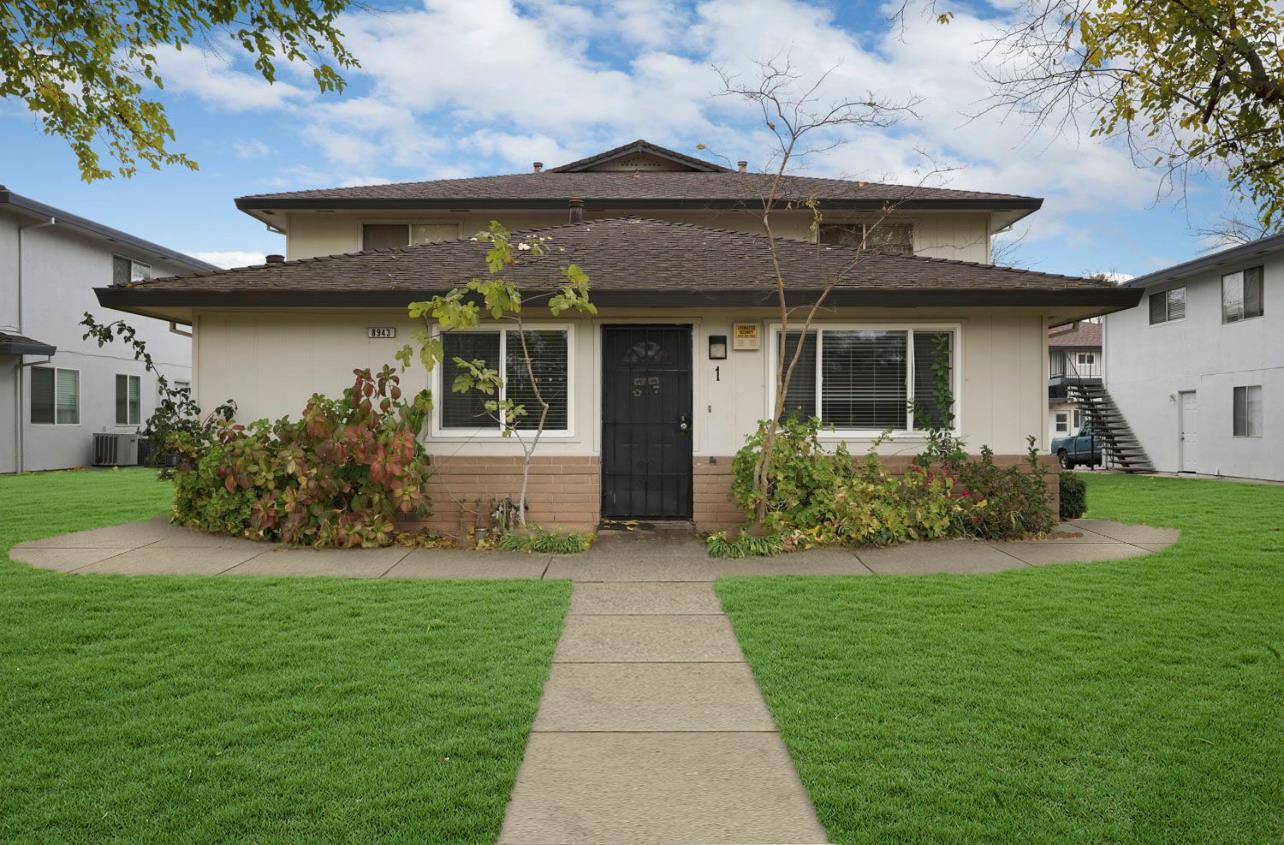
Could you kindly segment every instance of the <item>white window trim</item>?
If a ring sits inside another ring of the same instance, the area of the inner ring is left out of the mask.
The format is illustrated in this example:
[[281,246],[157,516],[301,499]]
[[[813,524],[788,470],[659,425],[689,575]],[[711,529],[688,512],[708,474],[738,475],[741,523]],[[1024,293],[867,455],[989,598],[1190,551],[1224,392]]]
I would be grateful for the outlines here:
[[[534,430],[524,430],[505,436],[500,421],[494,427],[462,428],[443,428],[444,396],[451,390],[445,378],[447,370],[452,370],[450,382],[454,381],[454,361],[444,360],[433,369],[432,387],[434,399],[429,430],[430,437],[437,441],[506,440],[517,442],[518,437],[527,438],[534,435]],[[576,336],[575,325],[571,323],[541,323],[525,324],[524,331],[564,331],[567,336],[567,429],[544,429],[541,439],[571,440],[575,438],[575,391],[576,387],[575,352]],[[500,326],[485,325],[463,329],[452,329],[447,333],[500,332],[500,360],[506,360],[506,331],[518,331],[516,326],[506,325]],[[439,338],[445,333],[434,327],[432,331],[433,337]],[[497,400],[502,401],[506,395],[506,381]]]
[[[129,379],[136,379],[139,385],[138,398],[138,420],[134,422],[128,422],[123,423],[116,421],[114,425],[120,428],[138,427],[142,423],[142,381],[141,376],[135,374],[123,373],[116,373],[115,376],[123,376]],[[127,386],[126,403],[127,418],[129,413],[128,402],[128,388]],[[115,403],[113,400],[113,420],[115,417]],[[113,394],[115,390],[115,378],[113,378]]]
[[[954,427],[951,434],[961,438],[963,401],[962,396],[962,323],[949,323],[815,322],[808,331],[951,331],[953,340],[952,357],[952,389],[954,401]],[[782,322],[767,323],[768,347],[766,378],[767,396],[764,417],[769,419],[775,407],[775,376],[779,346],[778,337],[782,330]],[[885,432],[881,429],[836,429],[822,428],[819,435],[822,439],[836,440],[853,439],[875,439]],[[823,338],[818,336],[816,362],[817,411],[823,394]],[[907,344],[907,396],[912,399],[914,392],[914,359],[913,342]],[[927,430],[911,428],[904,430],[892,429],[891,438],[927,438]],[[789,323],[790,332],[802,331],[802,323]],[[907,408],[907,414],[912,421],[912,411]]]
[[[358,219],[355,224],[355,241],[357,245],[358,251],[365,251],[364,236],[364,225],[406,225],[407,227],[415,225],[452,225],[456,227],[456,239],[462,239],[463,222],[457,219],[379,219]],[[408,228],[406,246],[410,246],[409,239],[410,233]]]
[[[54,371],[54,414],[52,422],[31,422],[31,412],[34,405],[30,391],[34,388],[34,382],[29,379],[28,396],[28,409],[26,417],[26,424],[40,426],[66,426],[77,427],[83,424],[83,407],[81,399],[81,371],[76,368],[49,366],[39,366],[32,369],[46,369]],[[76,388],[76,405],[78,421],[74,423],[58,422],[57,417],[57,396],[58,374],[61,371],[77,373]]]

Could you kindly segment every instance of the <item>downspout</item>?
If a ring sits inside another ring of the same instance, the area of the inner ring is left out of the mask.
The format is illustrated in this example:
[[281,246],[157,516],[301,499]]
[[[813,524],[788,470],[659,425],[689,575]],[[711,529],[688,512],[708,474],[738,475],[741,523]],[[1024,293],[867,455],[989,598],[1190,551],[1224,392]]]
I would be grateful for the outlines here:
[[[22,473],[25,468],[25,440],[23,399],[25,395],[25,365],[20,354],[19,362],[15,368],[15,421],[15,473]],[[47,221],[17,227],[17,334],[22,336],[24,327],[23,320],[23,298],[24,264],[23,235],[27,231],[56,225],[56,218],[51,216]]]

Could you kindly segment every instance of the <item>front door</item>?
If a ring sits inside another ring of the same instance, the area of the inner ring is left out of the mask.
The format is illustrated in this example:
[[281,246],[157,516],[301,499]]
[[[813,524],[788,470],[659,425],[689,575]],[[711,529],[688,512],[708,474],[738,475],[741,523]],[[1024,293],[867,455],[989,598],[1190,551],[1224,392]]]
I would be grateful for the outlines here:
[[1195,391],[1183,391],[1178,393],[1179,417],[1179,472],[1196,472],[1196,429],[1197,395]]
[[690,519],[692,514],[692,334],[690,326],[652,325],[603,326],[602,484],[602,517],[620,519]]

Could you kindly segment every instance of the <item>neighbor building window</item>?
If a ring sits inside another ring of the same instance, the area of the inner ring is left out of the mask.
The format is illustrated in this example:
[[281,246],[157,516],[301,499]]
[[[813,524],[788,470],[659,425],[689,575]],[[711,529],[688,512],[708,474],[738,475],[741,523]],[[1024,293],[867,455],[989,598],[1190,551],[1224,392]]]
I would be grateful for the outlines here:
[[1079,366],[1091,366],[1095,364],[1095,354],[1090,352],[1079,352],[1076,359]]
[[1222,298],[1223,322],[1229,323],[1263,315],[1263,267],[1257,267],[1222,276]]
[[944,423],[947,414],[937,393],[938,374],[952,384],[952,363],[955,332],[951,330],[827,327],[806,333],[775,333],[776,349],[785,356],[786,365],[801,343],[801,350],[785,397],[785,412],[819,417],[822,423],[837,430],[866,432],[926,430]]
[[395,224],[363,224],[362,229],[362,250],[398,248],[416,244],[457,240],[460,235],[460,227],[458,223],[429,223],[417,224],[399,223]]
[[1262,437],[1263,420],[1262,387],[1258,386],[1242,386],[1233,388],[1233,435],[1237,437]]
[[1185,315],[1185,288],[1181,287],[1149,295],[1149,316],[1151,325],[1182,319]]
[[[513,427],[520,431],[536,430],[539,426],[541,408],[530,376],[532,371],[541,397],[550,405],[544,425],[544,432],[564,432],[569,430],[569,332],[563,329],[525,331],[525,347],[531,359],[530,373],[527,369],[521,333],[513,330],[448,332],[442,336],[444,356],[440,427],[444,430],[465,430],[493,429],[500,434],[504,428],[499,413],[485,408],[487,401],[511,401],[525,408],[526,414],[518,418]],[[460,393],[449,388],[459,368],[454,364],[455,358],[480,362],[489,369],[501,369],[503,385],[498,395],[486,395],[475,389]]]
[[136,375],[117,374],[115,380],[115,391],[116,425],[139,425],[141,416],[141,378]]
[[113,285],[124,285],[152,279],[152,267],[146,263],[135,261],[123,256],[113,256],[113,276],[112,281]]
[[1068,433],[1068,417],[1067,412],[1057,412],[1055,415],[1055,433]]
[[75,370],[46,367],[34,367],[31,372],[31,422],[37,424],[79,424],[79,372]]
[[875,251],[907,255],[914,254],[914,232],[913,225],[908,223],[880,221],[876,223],[843,223],[821,224],[818,231],[818,236],[820,243],[866,248]]

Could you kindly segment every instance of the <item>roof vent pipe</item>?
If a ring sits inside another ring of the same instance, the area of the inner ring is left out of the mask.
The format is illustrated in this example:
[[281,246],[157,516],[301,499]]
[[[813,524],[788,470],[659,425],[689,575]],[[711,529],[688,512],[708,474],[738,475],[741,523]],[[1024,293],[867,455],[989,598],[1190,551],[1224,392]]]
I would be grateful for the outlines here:
[[543,162],[535,161],[537,162],[533,162],[533,173],[541,173],[543,168]]
[[584,220],[584,199],[573,198],[568,201],[569,209],[569,223],[582,223]]
[[283,264],[285,261],[285,257],[280,254],[269,254],[265,256],[265,264]]
[[737,161],[738,172],[743,173],[747,172],[747,161],[743,160]]

